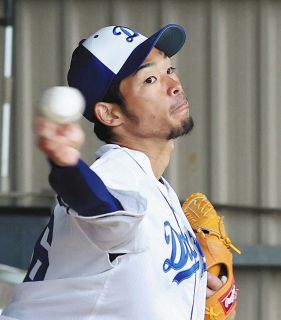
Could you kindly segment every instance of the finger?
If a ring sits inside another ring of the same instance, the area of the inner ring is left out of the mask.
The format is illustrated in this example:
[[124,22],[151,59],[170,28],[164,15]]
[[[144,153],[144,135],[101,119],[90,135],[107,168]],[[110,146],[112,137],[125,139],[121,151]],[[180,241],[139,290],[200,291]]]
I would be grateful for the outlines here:
[[40,139],[44,140],[44,139],[52,141],[59,144],[73,147],[79,149],[83,143],[85,139],[84,133],[79,125],[75,123],[59,125],[54,123],[43,117],[38,116],[34,122],[35,130],[39,138]]
[[34,125],[35,131],[39,137],[53,137],[55,134],[57,129],[57,125],[46,118],[42,116],[37,116],[34,121]]
[[59,166],[74,166],[78,161],[80,157],[80,151],[76,149],[69,146],[61,146],[52,142],[48,141],[39,142],[38,145],[39,147],[52,162]]
[[208,298],[215,294],[215,291],[212,290],[207,287],[206,294],[206,298]]
[[216,276],[209,272],[208,271],[207,282],[207,287],[212,290],[215,291],[219,290],[223,285],[223,282]]
[[66,140],[68,140],[70,145],[76,148],[80,148],[83,143],[85,139],[85,137],[84,133],[81,128],[77,123],[70,123],[72,124],[67,124],[63,126],[59,127],[59,129],[58,133],[62,135]]

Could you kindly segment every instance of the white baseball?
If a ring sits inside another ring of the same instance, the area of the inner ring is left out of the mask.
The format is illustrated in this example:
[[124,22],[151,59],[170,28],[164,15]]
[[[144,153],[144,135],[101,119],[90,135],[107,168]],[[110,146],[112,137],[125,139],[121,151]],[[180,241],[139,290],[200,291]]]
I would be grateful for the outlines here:
[[41,98],[40,107],[42,114],[51,120],[57,123],[64,124],[76,121],[80,119],[84,111],[85,107],[85,100],[83,96],[79,90],[75,88],[71,87],[61,86],[57,86],[49,88],[45,91]]

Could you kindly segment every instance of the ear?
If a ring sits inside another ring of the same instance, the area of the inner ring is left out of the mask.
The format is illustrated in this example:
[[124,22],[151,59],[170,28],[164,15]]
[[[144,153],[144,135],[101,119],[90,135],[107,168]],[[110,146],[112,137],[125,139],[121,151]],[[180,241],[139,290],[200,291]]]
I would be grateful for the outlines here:
[[122,123],[122,119],[121,115],[120,108],[117,104],[113,103],[102,102],[98,102],[94,107],[94,112],[97,119],[99,121],[105,125],[110,126],[118,126]]

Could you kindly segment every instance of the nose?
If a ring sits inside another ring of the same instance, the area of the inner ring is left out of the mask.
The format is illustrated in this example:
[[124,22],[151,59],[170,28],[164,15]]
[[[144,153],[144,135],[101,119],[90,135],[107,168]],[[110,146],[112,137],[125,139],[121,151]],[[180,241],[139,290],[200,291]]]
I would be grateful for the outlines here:
[[167,77],[169,78],[168,81],[168,87],[167,91],[170,96],[175,96],[181,93],[182,91],[182,87],[180,81],[172,78],[171,77]]

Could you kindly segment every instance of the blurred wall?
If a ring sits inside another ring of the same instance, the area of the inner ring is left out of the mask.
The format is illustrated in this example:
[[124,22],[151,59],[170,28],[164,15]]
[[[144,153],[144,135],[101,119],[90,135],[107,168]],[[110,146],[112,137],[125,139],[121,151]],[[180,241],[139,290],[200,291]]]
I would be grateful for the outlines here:
[[[12,157],[12,176],[15,190],[26,192],[40,193],[49,188],[46,178],[48,168],[45,160],[36,148],[32,128],[32,119],[42,92],[49,86],[66,84],[66,76],[72,52],[80,40],[106,24],[124,24],[135,28],[145,34],[150,35],[164,24],[175,22],[183,25],[189,34],[186,46],[174,60],[190,101],[192,113],[197,125],[191,135],[180,139],[167,174],[181,198],[196,190],[206,191],[215,202],[272,207],[281,207],[281,198],[279,194],[281,187],[281,150],[280,129],[281,110],[278,106],[281,94],[281,61],[277,58],[281,48],[281,1],[179,1],[150,1],[117,0],[111,1],[75,0],[18,0],[16,8],[15,57],[15,96],[13,108],[12,137],[13,152]],[[84,126],[87,133],[87,142],[83,150],[83,158],[91,164],[94,157],[94,149],[100,144],[92,133],[92,126],[85,121]]]
[[[278,57],[281,50],[281,1],[276,0],[244,1],[240,0],[232,1],[205,0],[198,1],[176,0],[17,0],[16,11],[14,82],[15,88],[13,109],[11,169],[12,191],[40,196],[51,193],[47,182],[48,166],[43,155],[37,150],[32,128],[32,122],[42,92],[50,86],[66,84],[66,76],[72,52],[80,40],[105,25],[127,25],[148,36],[167,23],[178,23],[183,25],[189,34],[187,44],[173,60],[187,93],[195,123],[195,128],[192,133],[177,142],[175,152],[166,174],[182,200],[192,192],[200,191],[206,193],[214,203],[239,206],[246,209],[226,215],[232,239],[243,245],[280,245],[280,210],[257,214],[247,211],[247,207],[272,208],[281,208],[281,126],[281,110],[279,102],[281,98],[281,61]],[[240,285],[240,306],[238,319],[267,319],[276,320],[281,318],[281,309],[279,305],[281,270],[278,266],[273,272],[270,268],[239,269],[237,277]],[[90,164],[94,159],[94,151],[101,143],[94,136],[92,126],[83,119],[82,123],[88,139],[83,149],[83,158]],[[1,49],[0,56],[1,74],[3,67],[3,53]],[[262,304],[261,291],[269,298]],[[0,34],[1,44],[3,39],[3,29]]]

